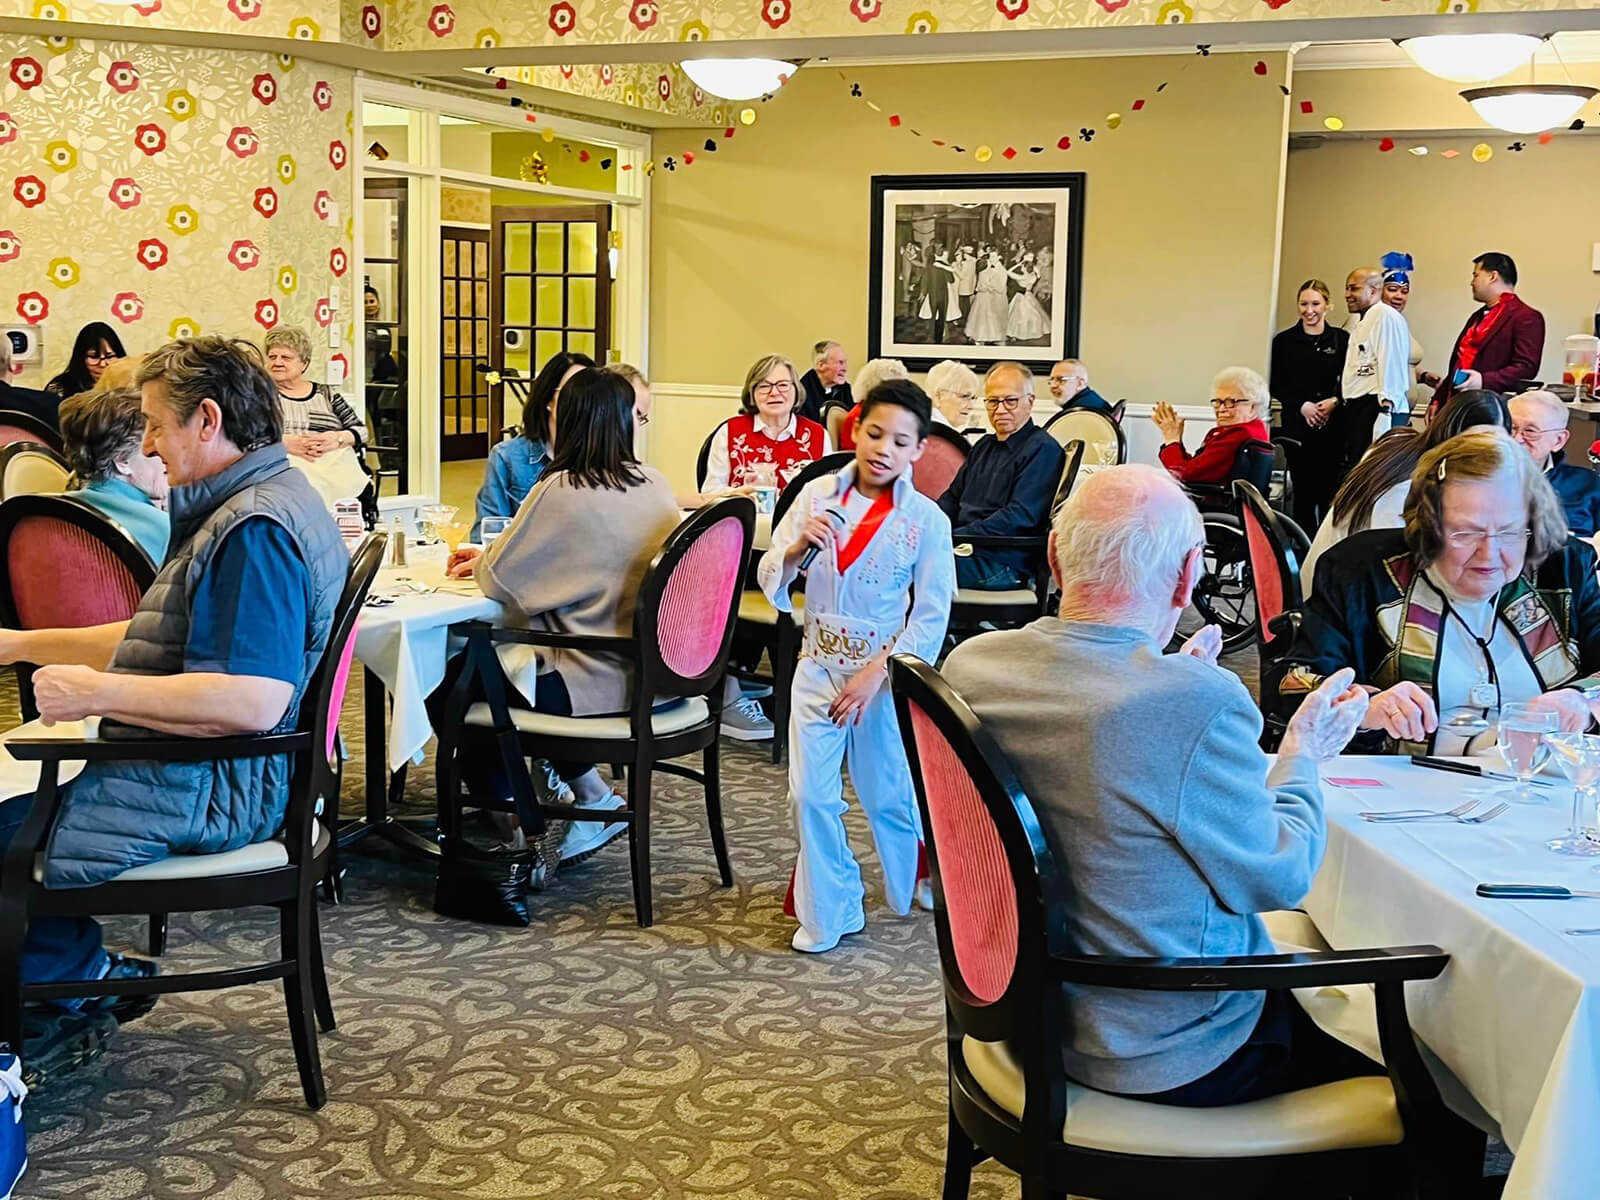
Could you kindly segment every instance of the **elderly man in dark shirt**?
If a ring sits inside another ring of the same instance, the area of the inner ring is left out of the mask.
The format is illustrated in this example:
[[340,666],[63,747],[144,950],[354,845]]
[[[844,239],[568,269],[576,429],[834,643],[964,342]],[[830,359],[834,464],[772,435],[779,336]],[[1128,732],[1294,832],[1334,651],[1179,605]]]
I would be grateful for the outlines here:
[[10,334],[2,334],[0,338],[0,410],[23,412],[42,421],[54,429],[59,427],[58,409],[60,398],[34,389],[14,385],[10,382],[13,348]]
[[[1051,506],[1063,469],[1064,453],[1059,444],[1031,419],[1034,402],[1034,375],[1020,363],[1005,361],[992,366],[985,378],[984,403],[994,433],[979,440],[939,502],[950,521],[957,544],[965,536],[1017,537],[1041,535],[1047,531]],[[1026,585],[1027,555],[1019,551],[994,551],[957,559],[958,586],[999,591]]]
[[1582,464],[1564,461],[1564,450],[1570,436],[1568,411],[1562,401],[1552,392],[1537,390],[1518,395],[1509,401],[1513,436],[1540,465],[1561,502],[1569,529],[1583,539],[1592,538],[1600,527],[1600,476]]

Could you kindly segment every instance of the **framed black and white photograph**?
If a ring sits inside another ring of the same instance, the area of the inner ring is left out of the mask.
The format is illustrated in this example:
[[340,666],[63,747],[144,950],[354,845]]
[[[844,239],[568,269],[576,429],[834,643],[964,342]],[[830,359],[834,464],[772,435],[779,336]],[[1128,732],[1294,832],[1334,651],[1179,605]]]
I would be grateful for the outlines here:
[[1046,368],[1062,358],[1076,356],[1080,308],[1085,180],[1083,173],[879,176],[872,178],[868,356],[899,358],[912,370],[925,370],[944,358],[956,358],[981,369],[987,363],[1008,359]]

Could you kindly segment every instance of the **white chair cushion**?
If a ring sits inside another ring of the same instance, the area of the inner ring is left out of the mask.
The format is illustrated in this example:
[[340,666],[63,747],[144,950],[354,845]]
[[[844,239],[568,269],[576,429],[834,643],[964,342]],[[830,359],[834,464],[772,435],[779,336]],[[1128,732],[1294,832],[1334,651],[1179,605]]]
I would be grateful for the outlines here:
[[959,588],[955,595],[955,604],[1001,606],[1038,605],[1038,596],[1032,588],[1021,588],[998,590],[989,590],[966,588]]
[[[126,870],[113,878],[112,883],[202,879],[244,874],[288,866],[289,859],[286,847],[280,837],[269,841],[248,845],[231,851],[207,855],[177,855]],[[327,849],[328,836],[321,823],[314,824],[315,853],[319,855]]]
[[[747,589],[741,592],[738,614],[738,619],[758,623],[771,625],[776,623],[778,612],[762,592]],[[793,618],[798,624],[804,621],[804,595],[795,595],[792,601],[794,610]]]
[[[1068,1113],[1062,1136],[1067,1144],[1105,1152],[1163,1157],[1259,1157],[1400,1144],[1405,1134],[1388,1077],[1374,1076],[1340,1081],[1239,1105],[1216,1108],[1184,1108],[1123,1098],[1068,1083]],[[975,1080],[998,1106],[1014,1116],[1021,1117],[1024,1093],[1023,1075],[1008,1045],[963,1038],[962,1055]]]
[[[562,717],[515,707],[509,711],[514,725],[519,732],[535,735],[594,739],[625,740],[632,736],[629,716]],[[654,734],[659,737],[681,732],[709,719],[709,709],[703,697],[694,697],[654,713],[652,724]],[[488,704],[479,701],[468,709],[464,722],[468,726],[493,728],[493,720]]]

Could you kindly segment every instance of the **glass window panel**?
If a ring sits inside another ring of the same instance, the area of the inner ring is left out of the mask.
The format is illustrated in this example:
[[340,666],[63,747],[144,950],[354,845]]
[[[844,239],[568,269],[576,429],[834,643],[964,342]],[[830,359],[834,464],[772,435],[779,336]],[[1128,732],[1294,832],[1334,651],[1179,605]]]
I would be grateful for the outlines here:
[[558,326],[563,324],[563,284],[560,278],[541,278],[536,279],[537,311],[536,322],[542,325]]
[[550,358],[563,350],[563,336],[561,330],[546,330],[542,329],[535,332],[534,341],[534,354],[537,361],[542,364]]
[[505,329],[503,333],[503,362],[505,367],[524,377],[532,375],[531,335],[528,329]]
[[456,285],[453,281],[445,280],[442,287],[442,315],[446,317],[453,317],[457,314],[456,297]]
[[474,257],[474,274],[481,278],[487,278],[490,272],[489,261],[489,245],[485,242],[479,242],[475,244]]
[[448,320],[443,322],[443,353],[447,355],[455,354],[457,345],[456,322]]
[[504,298],[504,322],[507,326],[528,325],[532,323],[531,304],[531,281],[529,277],[508,276],[503,280]]
[[[362,134],[362,151],[367,157],[368,162],[395,162],[404,163],[409,161],[409,123],[420,115],[406,109],[375,103],[362,103],[361,108]],[[375,142],[381,146],[382,152],[372,151]]]
[[596,350],[596,338],[592,332],[582,332],[574,331],[567,334],[567,349],[572,352],[582,353],[594,358]]
[[598,227],[595,222],[576,221],[568,224],[568,272],[576,274],[596,274]]
[[457,271],[457,241],[447,238],[443,243],[442,274],[447,277],[455,275]]
[[485,282],[479,282],[475,285],[475,313],[482,315],[487,315],[490,309],[489,294],[489,284]]
[[[398,263],[365,263],[365,283],[375,289],[378,295],[378,316],[374,319],[379,323],[395,323],[399,317],[397,308],[399,271]],[[365,301],[365,294],[363,290],[363,306]]]
[[475,412],[474,427],[474,431],[479,434],[487,434],[489,431],[489,416],[486,408],[480,408]]
[[536,243],[536,268],[538,272],[560,274],[564,269],[564,255],[565,225],[559,222],[541,222],[537,224]]
[[480,320],[475,323],[475,354],[480,357],[486,356],[489,351],[489,323],[485,320]]
[[[528,272],[532,270],[532,252],[531,248],[532,228],[528,223],[516,222],[503,225],[503,242],[504,270],[508,272]],[[487,274],[486,268],[480,267],[480,273]]]
[[453,285],[457,291],[457,312],[459,316],[468,317],[475,315],[473,306],[474,298],[471,282],[459,282]]
[[580,328],[587,327],[592,328],[596,322],[596,282],[594,277],[569,277],[566,282],[568,303],[566,324],[570,327]]

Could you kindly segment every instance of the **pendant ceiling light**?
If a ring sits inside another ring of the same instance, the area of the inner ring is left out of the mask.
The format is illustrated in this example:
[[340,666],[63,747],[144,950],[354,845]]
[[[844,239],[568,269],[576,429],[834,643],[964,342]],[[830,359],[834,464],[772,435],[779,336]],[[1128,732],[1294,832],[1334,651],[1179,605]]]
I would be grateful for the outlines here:
[[1419,68],[1437,77],[1456,82],[1469,83],[1482,82],[1499,78],[1529,62],[1544,39],[1535,36],[1520,34],[1424,35],[1400,40],[1398,44]]
[[1466,89],[1460,93],[1484,121],[1497,128],[1511,133],[1536,133],[1569,124],[1585,104],[1600,91],[1593,87],[1568,84],[1519,84]]
[[776,92],[797,68],[789,61],[761,58],[686,59],[680,64],[687,75],[703,92],[728,100],[749,100]]

